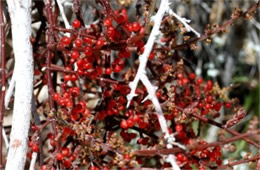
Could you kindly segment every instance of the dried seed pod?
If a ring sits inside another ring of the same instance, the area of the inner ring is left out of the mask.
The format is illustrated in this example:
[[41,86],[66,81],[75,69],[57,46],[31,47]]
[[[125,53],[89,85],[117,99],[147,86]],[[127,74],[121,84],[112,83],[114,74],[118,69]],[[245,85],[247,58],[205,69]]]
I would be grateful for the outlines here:
[[234,115],[232,119],[228,120],[225,125],[226,129],[227,128],[231,127],[235,125],[246,116],[246,112],[245,112],[244,108],[240,108],[237,113],[237,114]]

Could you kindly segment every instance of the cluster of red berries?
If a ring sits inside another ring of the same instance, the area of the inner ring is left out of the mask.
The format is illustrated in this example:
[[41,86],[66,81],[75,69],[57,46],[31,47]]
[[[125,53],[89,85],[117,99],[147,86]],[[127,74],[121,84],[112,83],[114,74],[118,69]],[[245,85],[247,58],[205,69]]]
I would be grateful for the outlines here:
[[232,105],[229,101],[224,101],[220,98],[218,94],[214,92],[213,88],[213,84],[211,80],[206,81],[205,86],[203,83],[203,79],[201,78],[197,78],[196,80],[196,77],[194,73],[190,73],[188,77],[186,77],[182,74],[178,74],[177,77],[177,88],[175,89],[181,89],[178,93],[176,90],[176,105],[179,107],[184,108],[189,106],[190,104],[191,106],[194,101],[198,101],[196,107],[199,109],[201,114],[205,115],[211,112],[219,112],[223,105],[227,108],[230,109]]
[[139,115],[135,115],[131,117],[126,120],[123,119],[120,124],[120,127],[124,129],[126,129],[130,127],[133,127],[136,123],[140,121],[140,116]]
[[61,96],[59,93],[53,93],[52,98],[53,96],[53,100],[57,102],[61,107],[70,108],[72,108],[71,109],[70,113],[66,113],[70,115],[70,117],[73,121],[77,121],[80,117],[85,118],[89,115],[90,115],[90,111],[86,106],[86,102],[82,100],[76,103],[72,101],[77,97],[79,97],[80,91],[81,90],[77,87],[70,87],[70,88],[65,84],[63,84],[62,92]]
[[[115,16],[106,15],[103,19],[87,28],[83,27],[83,23],[77,19],[72,22],[73,30],[69,30],[70,36],[62,36],[57,43],[57,49],[62,49],[64,57],[62,61],[64,65],[63,83],[58,84],[57,92],[53,92],[52,97],[56,104],[55,106],[58,111],[58,117],[68,123],[68,126],[56,125],[60,135],[58,138],[52,133],[47,135],[47,140],[52,147],[51,152],[55,153],[54,156],[61,168],[68,169],[78,162],[88,166],[89,170],[108,169],[106,166],[94,166],[98,164],[93,163],[93,155],[98,157],[101,152],[99,149],[92,149],[87,140],[77,138],[77,126],[83,126],[78,129],[90,128],[89,133],[101,143],[105,142],[106,139],[100,133],[104,131],[109,134],[109,130],[103,128],[108,126],[113,133],[120,128],[120,135],[125,143],[135,142],[143,147],[151,147],[158,144],[160,139],[153,139],[152,135],[156,132],[160,131],[160,126],[157,115],[153,113],[154,109],[151,101],[149,100],[142,102],[148,94],[146,88],[140,83],[136,90],[137,96],[131,102],[129,108],[126,108],[127,101],[126,96],[130,91],[128,83],[134,79],[136,68],[130,69],[129,72],[125,71],[129,60],[133,56],[142,54],[145,50],[143,40],[145,28],[139,21],[129,22],[126,8],[114,12]],[[198,77],[193,73],[186,73],[184,69],[179,68],[173,69],[174,65],[164,63],[171,54],[162,50],[155,44],[155,48],[150,54],[147,69],[147,75],[159,88],[156,92],[166,118],[170,133],[176,133],[176,142],[186,146],[190,144],[192,140],[198,138],[191,127],[193,119],[187,120],[188,114],[183,111],[192,106],[193,111],[201,115],[216,118],[223,106],[227,109],[233,108],[232,102],[222,98],[219,94],[215,92],[213,82],[209,80],[205,82],[202,78]],[[201,150],[195,148],[188,153],[176,153],[177,162],[182,168],[190,169],[192,163],[202,170],[205,166],[200,163],[200,160],[206,161],[207,163],[221,165],[221,147],[212,147]],[[85,89],[90,91],[94,89],[100,100],[93,110],[92,114],[86,103]],[[91,149],[84,151],[85,157],[78,157],[73,153],[74,146],[85,143]],[[34,153],[39,151],[38,145],[31,141],[28,145]],[[133,158],[129,154],[123,153],[123,158],[129,162]],[[164,74],[171,72],[165,79],[158,78]],[[143,159],[136,158],[136,161],[141,164],[146,161]],[[107,165],[111,165],[113,163],[100,160],[97,160]],[[162,37],[163,43],[169,43],[167,37]],[[44,83],[47,84],[47,74],[44,74]],[[51,53],[50,59],[54,60],[55,53]],[[153,65],[152,61],[158,61],[160,65]],[[160,163],[162,168],[170,165],[166,163],[163,164]],[[104,79],[109,80],[114,83],[104,83]],[[43,165],[41,169],[47,169],[47,165]],[[117,152],[116,146],[110,146]],[[87,121],[91,114],[92,121]],[[37,130],[37,126],[32,126],[32,129]],[[167,87],[168,82],[172,91]],[[133,133],[132,129],[138,131]],[[39,71],[34,74],[40,74]]]
[[76,158],[75,155],[71,154],[70,153],[70,149],[68,147],[65,147],[60,149],[62,151],[56,154],[56,156],[57,160],[62,162],[63,166],[66,168],[70,168],[72,163]]

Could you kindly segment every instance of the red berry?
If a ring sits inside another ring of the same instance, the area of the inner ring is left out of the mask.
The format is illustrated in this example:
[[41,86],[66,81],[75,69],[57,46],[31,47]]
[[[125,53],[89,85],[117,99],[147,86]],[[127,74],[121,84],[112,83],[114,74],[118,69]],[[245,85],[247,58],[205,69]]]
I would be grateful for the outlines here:
[[29,147],[31,148],[34,144],[33,140],[32,142],[31,140],[28,144]]
[[69,37],[65,36],[63,38],[62,36],[61,42],[66,45],[69,45],[71,43],[71,39]]
[[79,95],[80,91],[79,87],[72,87],[70,90],[71,96],[75,98],[76,97]]
[[52,139],[50,141],[50,145],[54,147],[56,146],[56,141]]
[[132,119],[128,119],[126,122],[128,127],[133,127],[134,125],[134,123]]
[[83,68],[86,69],[91,69],[92,67],[92,63],[88,62],[84,64]]
[[83,40],[86,44],[91,44],[92,43],[92,39],[91,39],[88,37],[84,37]]
[[121,71],[121,67],[118,65],[116,65],[114,69],[114,72],[119,73]]
[[110,26],[109,28],[108,26],[107,33],[108,37],[113,40],[113,38],[116,32],[114,28],[115,27]]
[[218,102],[214,105],[214,109],[217,111],[219,111],[221,109],[222,105],[220,102]]
[[183,130],[183,126],[181,124],[177,124],[175,127],[176,131],[179,132]]
[[58,101],[60,96],[59,93],[53,93],[52,97],[54,101]]
[[47,170],[47,165],[42,165],[40,170]]
[[63,164],[66,168],[70,168],[71,166],[71,161],[68,159],[66,159],[63,163]]
[[206,170],[205,166],[201,165],[199,168],[199,170]]
[[183,161],[185,156],[181,153],[178,153],[176,156],[177,160],[181,161],[182,162]]
[[145,47],[143,45],[140,49],[140,53],[143,53],[145,49]]
[[177,80],[177,84],[178,86],[182,86],[183,84],[184,83],[180,80]]
[[83,113],[82,112],[83,117],[86,117],[90,115],[91,113],[91,112],[87,107]]
[[[201,111],[201,114],[204,115],[208,114],[209,111],[209,109],[207,109],[207,108],[211,108],[211,105],[207,106],[208,104],[206,104],[205,109]],[[206,107],[208,107],[206,108]]]
[[123,15],[121,14],[117,17],[117,21],[120,25],[121,24],[126,21],[127,18]]
[[73,51],[71,52],[71,56],[73,59],[77,59],[79,56],[79,52],[77,51]]
[[69,99],[66,104],[67,109],[68,108],[70,108],[74,105],[73,104],[72,100]]
[[127,50],[121,50],[120,52],[119,50],[118,57],[123,58],[129,58],[131,56],[131,52],[130,52]]
[[71,79],[71,75],[67,74],[65,74],[64,77],[64,81],[70,81]]
[[126,120],[122,120],[120,124],[120,127],[124,129],[128,128],[128,125]]
[[193,80],[197,77],[196,76],[195,73],[190,73],[189,76],[190,79]]
[[100,39],[96,41],[96,46],[101,47],[103,46],[105,42],[102,40]]
[[225,107],[229,109],[230,107],[231,109],[231,103],[230,102],[226,102],[225,105]]
[[49,133],[48,135],[47,133],[47,138],[50,139],[54,139],[54,134],[53,133]]
[[78,76],[76,74],[72,74],[71,77],[71,81],[75,81],[78,80]]
[[177,74],[178,79],[183,79],[184,78],[183,74],[179,73],[180,74]]
[[33,144],[32,147],[32,151],[34,152],[38,152],[39,151],[39,147],[35,144]]
[[89,170],[99,170],[99,168],[93,165],[89,167]]
[[70,96],[71,95],[67,92],[64,92],[63,95],[64,98],[69,98]]
[[70,155],[69,159],[72,161],[74,161],[76,159],[75,155],[71,154],[73,155]]
[[141,119],[138,123],[139,127],[142,129],[143,129],[147,127],[147,124]]
[[210,110],[211,108],[211,104],[207,103],[205,106],[206,110]]
[[212,103],[213,101],[213,95],[212,97],[211,95],[207,97],[206,100],[207,103]]
[[65,157],[69,156],[70,152],[69,148],[67,147],[66,147],[62,149],[62,155],[67,156]]
[[140,116],[138,115],[134,115],[133,117],[133,121],[136,123],[137,122],[139,122],[140,118]]
[[80,39],[76,39],[74,42],[75,46],[77,47],[81,47],[83,43],[84,42]]
[[56,156],[56,159],[60,161],[62,161],[63,157],[64,157],[62,153],[58,153]]
[[207,87],[206,85],[207,90],[210,90],[208,91],[212,90],[213,86],[213,84],[211,80],[208,80],[207,83]]
[[188,78],[182,78],[181,80],[183,85],[187,84],[189,82]]
[[203,79],[202,78],[198,78],[197,80],[197,84],[200,85],[203,83]]
[[39,129],[38,126],[37,126],[33,124],[32,123],[31,128],[33,131],[37,131]]
[[112,68],[106,68],[105,70],[105,74],[110,75],[112,72]]
[[221,159],[217,159],[216,161],[217,165],[221,165],[222,164],[222,160]]
[[157,93],[156,94],[157,98],[160,98],[162,94],[161,90],[159,90],[155,92]]
[[124,156],[124,160],[129,161],[130,160],[130,156],[131,155],[127,154],[125,155]]
[[163,68],[166,73],[170,68],[171,66],[168,64],[166,64]]
[[153,59],[155,57],[155,53],[153,52],[151,52],[149,56],[149,59]]
[[134,31],[138,31],[141,27],[139,23],[138,22],[134,22],[133,24],[132,22],[132,30]]
[[78,28],[82,25],[81,24],[79,20],[74,20],[72,24],[72,25],[74,28]]
[[93,49],[91,48],[93,47],[87,46],[84,51],[85,55],[88,57],[90,57],[93,53]]
[[104,170],[108,170],[110,169],[106,166],[103,166],[102,169]]
[[106,18],[104,21],[104,25],[106,25],[108,27],[112,25],[112,19],[110,18]]

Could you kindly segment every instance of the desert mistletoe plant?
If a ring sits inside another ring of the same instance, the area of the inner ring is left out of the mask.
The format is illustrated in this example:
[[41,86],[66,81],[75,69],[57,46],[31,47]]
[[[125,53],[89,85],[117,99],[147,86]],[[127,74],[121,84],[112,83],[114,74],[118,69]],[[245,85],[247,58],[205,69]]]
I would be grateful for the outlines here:
[[[259,118],[251,115],[237,98],[232,98],[230,94],[239,84],[225,87],[221,83],[202,74],[201,68],[194,70],[193,66],[196,61],[186,55],[195,55],[201,48],[199,42],[210,43],[213,35],[221,34],[226,35],[230,26],[251,19],[259,27],[254,15],[259,15],[260,2],[250,2],[246,10],[233,8],[230,19],[219,25],[205,25],[203,30],[192,23],[192,18],[188,19],[173,6],[177,4],[170,0],[98,0],[92,1],[68,0],[45,0],[41,1],[20,0],[16,1],[1,1],[0,25],[1,29],[1,80],[0,115],[1,119],[0,166],[9,170],[22,169],[52,169],[89,169],[93,170],[114,169],[206,169],[232,169],[238,165],[246,165],[247,170],[260,168],[259,138]],[[12,124],[4,126],[7,115],[12,115]],[[203,2],[202,7],[209,11],[212,4]],[[246,126],[245,130],[241,130],[241,126]]]

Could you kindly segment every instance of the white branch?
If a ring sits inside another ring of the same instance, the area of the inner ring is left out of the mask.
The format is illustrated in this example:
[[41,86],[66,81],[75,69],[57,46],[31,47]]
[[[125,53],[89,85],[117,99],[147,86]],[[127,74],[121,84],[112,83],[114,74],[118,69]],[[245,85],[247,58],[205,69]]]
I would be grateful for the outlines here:
[[59,1],[61,0],[57,0],[57,5],[58,3],[59,10],[63,19],[65,26],[66,29],[72,28],[71,27],[66,16],[61,2]]
[[35,165],[37,157],[37,152],[33,152],[32,155],[32,157],[29,170],[34,170],[35,169]]
[[162,19],[166,11],[167,8],[168,10],[168,0],[162,0],[158,11],[155,16],[153,16],[154,25],[148,40],[144,48],[145,49],[143,54],[140,56],[139,57],[140,64],[135,78],[132,83],[131,81],[129,84],[131,90],[130,94],[127,95],[128,103],[127,102],[127,107],[129,106],[132,99],[132,98],[136,96],[135,91],[138,83],[142,74],[146,74],[145,69],[148,59],[153,47],[155,41],[160,32],[159,30]]
[[[137,72],[136,76],[133,82],[129,83],[129,85],[131,89],[130,94],[127,95],[128,103],[127,102],[127,107],[129,106],[131,101],[136,95],[135,91],[139,81],[140,79],[145,86],[148,92],[148,96],[144,99],[150,99],[154,105],[159,122],[161,128],[163,133],[165,134],[165,138],[167,143],[167,148],[172,148],[175,141],[174,135],[170,135],[168,129],[166,120],[164,116],[158,99],[156,95],[156,91],[157,87],[153,86],[149,80],[146,75],[146,71],[145,70],[148,59],[153,47],[155,41],[157,37],[160,33],[160,25],[163,17],[169,8],[169,5],[168,0],[161,0],[161,3],[159,9],[156,14],[156,15],[152,17],[153,22],[154,20],[154,25],[150,35],[146,44],[144,48],[144,52],[139,58],[140,63]],[[175,155],[171,154],[167,157],[166,161],[170,162],[171,165],[174,170],[180,170],[180,169],[176,162]]]
[[[151,100],[155,108],[156,112],[159,122],[161,128],[163,133],[165,134],[165,138],[167,143],[166,147],[169,148],[173,148],[173,144],[175,144],[175,137],[172,135],[170,135],[168,129],[166,120],[163,113],[158,99],[156,95],[156,87],[152,85],[145,74],[141,75],[141,80],[145,86],[148,92],[149,96],[148,98]],[[174,170],[180,170],[179,166],[177,165],[175,156],[172,154],[170,154],[166,160],[166,161],[170,162],[171,165]],[[178,144],[177,146],[179,146]]]
[[9,142],[5,131],[4,126],[2,129],[2,133],[3,137],[6,147],[7,151],[9,147]]
[[32,47],[30,42],[31,30],[31,0],[9,0],[5,2],[7,2],[12,26],[12,30],[13,48],[15,60],[15,95],[13,115],[12,126],[10,137],[10,145],[8,155],[7,157],[6,170],[19,170],[24,169],[26,158],[28,137],[28,133],[30,124],[31,114],[31,101],[33,90],[33,66]]
[[[71,27],[65,14],[64,9],[62,5],[62,2],[59,0],[57,0],[58,7],[64,22],[65,26],[66,29],[70,29]],[[65,33],[66,36],[70,36],[70,33]]]
[[170,8],[169,6],[168,8],[168,12],[171,16],[172,15],[182,23],[185,27],[188,32],[192,31],[193,32],[198,36],[196,37],[200,37],[200,33],[199,33],[188,24],[190,21],[189,19],[183,18],[178,15],[171,9]]
[[14,70],[10,83],[9,82],[9,86],[5,96],[4,104],[6,109],[9,109],[8,105],[9,105],[10,100],[13,94],[15,86],[15,67]]
[[159,123],[161,127],[163,134],[164,132],[167,137],[169,134],[167,126],[167,123],[162,111],[160,104],[156,95],[156,87],[151,84],[151,82],[150,82],[145,74],[144,74],[142,75],[141,76],[141,80],[142,82],[145,86],[148,92],[148,97],[149,95],[148,100],[149,98],[152,102],[155,108],[157,116],[158,116]]

